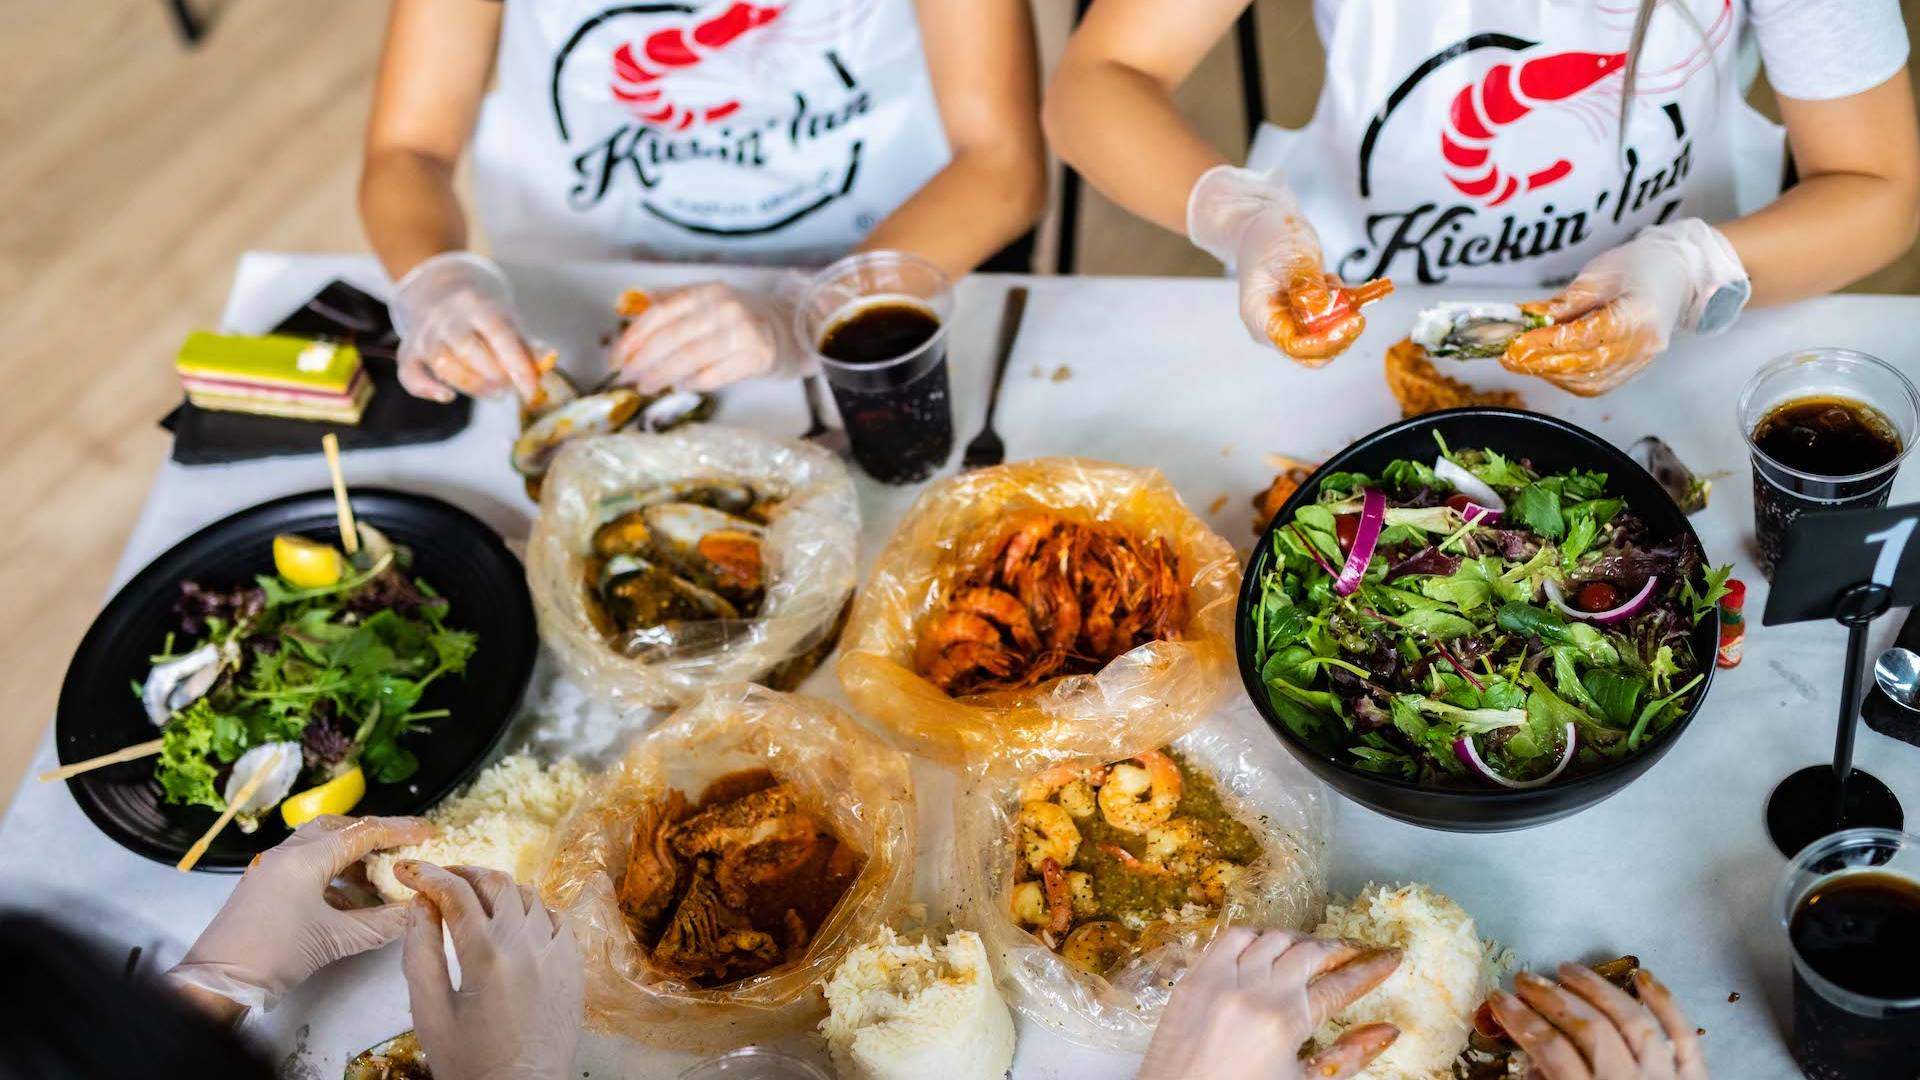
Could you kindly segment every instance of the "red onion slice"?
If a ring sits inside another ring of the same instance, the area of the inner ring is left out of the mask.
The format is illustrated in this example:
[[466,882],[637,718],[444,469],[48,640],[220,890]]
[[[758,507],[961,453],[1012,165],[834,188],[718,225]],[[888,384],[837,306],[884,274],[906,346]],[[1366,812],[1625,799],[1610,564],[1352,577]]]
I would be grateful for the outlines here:
[[1506,509],[1506,504],[1494,490],[1465,468],[1442,456],[1436,460],[1433,470],[1437,477],[1451,485],[1455,491],[1467,498],[1468,506],[1462,515],[1467,521],[1477,524],[1491,525],[1497,522]]
[[1504,776],[1492,769],[1480,756],[1470,735],[1462,735],[1455,740],[1454,747],[1457,757],[1477,775],[1500,786],[1511,789],[1528,789],[1542,786],[1556,779],[1568,766],[1575,756],[1577,731],[1574,723],[1568,722],[1565,726],[1564,750],[1557,763],[1547,774],[1531,780],[1517,781]]
[[1345,564],[1333,585],[1334,593],[1343,596],[1350,595],[1357,589],[1372,558],[1383,526],[1387,500],[1383,493],[1373,488],[1367,488],[1363,493],[1363,503],[1354,539]]
[[1547,578],[1543,583],[1543,590],[1551,603],[1566,616],[1605,625],[1609,625],[1630,618],[1639,612],[1650,600],[1657,586],[1657,576],[1650,576],[1639,591],[1631,598],[1619,605],[1603,611],[1591,612],[1582,610],[1569,603],[1558,583],[1553,578]]

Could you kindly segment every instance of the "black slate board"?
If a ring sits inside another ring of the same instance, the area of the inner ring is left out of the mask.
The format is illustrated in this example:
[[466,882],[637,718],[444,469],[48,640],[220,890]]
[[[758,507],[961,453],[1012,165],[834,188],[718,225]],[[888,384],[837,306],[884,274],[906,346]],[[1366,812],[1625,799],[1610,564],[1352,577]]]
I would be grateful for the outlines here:
[[318,453],[321,435],[334,432],[345,450],[438,442],[460,433],[469,423],[472,402],[463,395],[445,406],[411,396],[397,382],[396,354],[398,343],[385,303],[348,282],[335,280],[272,329],[276,333],[350,342],[358,348],[374,387],[374,396],[358,426],[350,426],[200,409],[185,401],[159,422],[175,435],[171,460],[184,465],[217,464],[275,456]]

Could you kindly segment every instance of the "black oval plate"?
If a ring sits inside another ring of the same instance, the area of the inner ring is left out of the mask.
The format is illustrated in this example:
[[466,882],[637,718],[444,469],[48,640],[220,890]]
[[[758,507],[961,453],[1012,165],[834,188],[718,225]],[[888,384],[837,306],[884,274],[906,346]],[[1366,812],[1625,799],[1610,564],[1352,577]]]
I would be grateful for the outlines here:
[[1298,737],[1272,710],[1254,658],[1250,614],[1272,559],[1272,531],[1317,495],[1319,477],[1334,471],[1358,471],[1377,476],[1387,463],[1400,457],[1428,460],[1437,455],[1436,430],[1453,449],[1488,448],[1514,458],[1526,458],[1543,474],[1576,468],[1607,472],[1609,489],[1645,520],[1650,536],[1661,540],[1686,535],[1699,549],[1699,539],[1683,511],[1644,469],[1606,440],[1565,420],[1519,410],[1463,407],[1423,415],[1376,430],[1331,457],[1289,498],[1262,534],[1246,567],[1236,612],[1236,648],[1243,685],[1256,708],[1290,751],[1323,781],[1370,809],[1414,824],[1449,831],[1485,832],[1526,828],[1573,814],[1614,794],[1644,773],[1673,746],[1698,712],[1712,686],[1718,642],[1718,613],[1695,624],[1691,644],[1706,676],[1685,713],[1635,755],[1559,783],[1527,790],[1436,788],[1363,771]]
[[[433,805],[472,777],[504,732],[528,684],[539,643],[522,564],[489,527],[468,513],[433,497],[365,487],[350,496],[355,514],[414,552],[413,572],[450,600],[449,625],[476,632],[479,643],[463,677],[436,680],[419,707],[447,709],[453,713],[403,740],[420,761],[417,773],[399,784],[370,783],[356,814],[415,814]],[[141,570],[109,601],[84,636],[67,670],[57,706],[55,746],[63,765],[149,740],[157,733],[129,686],[146,678],[149,658],[173,626],[171,609],[182,578],[220,587],[252,580],[255,574],[272,573],[271,540],[279,533],[294,533],[337,544],[339,533],[332,492],[323,490],[284,497],[225,517],[182,541]],[[95,770],[67,781],[83,812],[109,837],[142,856],[173,865],[217,817],[208,808],[166,804],[150,758]],[[196,869],[235,872],[288,834],[277,814],[268,814],[252,835],[230,826],[213,843]]]

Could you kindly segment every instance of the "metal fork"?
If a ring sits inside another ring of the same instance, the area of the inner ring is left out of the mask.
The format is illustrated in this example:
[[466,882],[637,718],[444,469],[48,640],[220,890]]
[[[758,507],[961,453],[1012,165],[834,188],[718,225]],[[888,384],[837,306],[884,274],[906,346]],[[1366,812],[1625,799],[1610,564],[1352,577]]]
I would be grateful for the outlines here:
[[999,393],[1021,323],[1029,292],[1026,286],[1012,286],[1004,299],[995,367],[982,430],[966,447],[963,453],[963,468],[971,469],[1001,464],[1005,458],[1005,445],[993,427]]

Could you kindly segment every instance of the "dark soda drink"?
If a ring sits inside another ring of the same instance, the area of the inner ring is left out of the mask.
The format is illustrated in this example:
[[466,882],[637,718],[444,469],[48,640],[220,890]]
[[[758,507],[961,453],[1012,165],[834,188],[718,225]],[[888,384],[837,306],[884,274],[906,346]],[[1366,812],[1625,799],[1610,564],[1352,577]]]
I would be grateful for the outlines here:
[[[862,303],[828,326],[817,348],[822,357],[853,369],[828,379],[856,460],[870,476],[887,483],[907,483],[924,479],[945,463],[954,445],[946,348],[940,320],[925,306],[902,298]],[[923,349],[930,351],[913,363],[899,362]]]
[[1839,349],[1811,349],[1781,357],[1760,368],[1741,394],[1740,416],[1752,453],[1757,561],[1770,581],[1792,522],[1804,513],[1885,506],[1900,461],[1910,447],[1920,415],[1920,391],[1892,366],[1865,354]]
[[[1799,903],[1789,922],[1789,940],[1801,963],[1795,966],[1793,1054],[1808,1077],[1856,1080],[1909,1080],[1920,1073],[1920,883],[1904,875],[1870,870],[1838,873],[1816,884]],[[1827,987],[1872,1002],[1866,1011],[1839,999]],[[1802,965],[1826,985],[1816,986],[1801,970]]]
[[952,310],[951,281],[936,265],[902,251],[872,251],[853,254],[823,269],[810,280],[796,307],[794,325],[799,338],[816,356],[834,396],[854,459],[872,477],[888,484],[923,480],[944,464],[953,449],[953,428],[947,359],[946,323]]
[[[1903,449],[1899,433],[1886,417],[1867,403],[1832,395],[1817,395],[1785,402],[1766,413],[1752,432],[1752,444],[1757,450],[1754,485],[1757,542],[1761,564],[1769,577],[1781,554],[1780,548],[1792,519],[1810,510],[1856,509],[1883,506],[1888,500],[1894,472],[1876,472],[1899,458]],[[1873,476],[1873,481],[1862,483],[1861,476]]]

